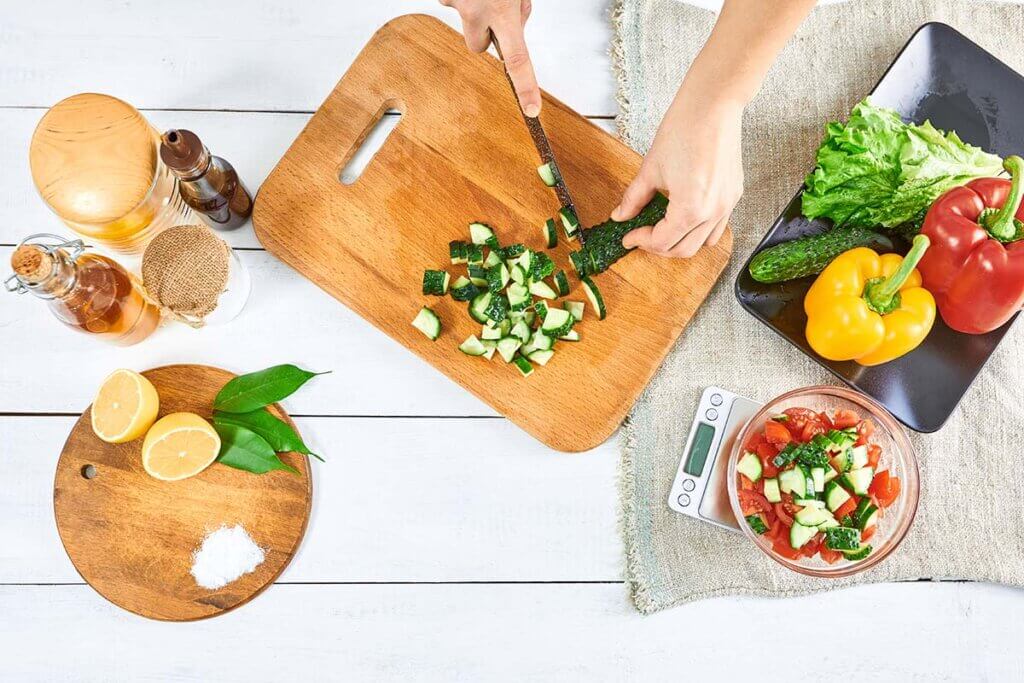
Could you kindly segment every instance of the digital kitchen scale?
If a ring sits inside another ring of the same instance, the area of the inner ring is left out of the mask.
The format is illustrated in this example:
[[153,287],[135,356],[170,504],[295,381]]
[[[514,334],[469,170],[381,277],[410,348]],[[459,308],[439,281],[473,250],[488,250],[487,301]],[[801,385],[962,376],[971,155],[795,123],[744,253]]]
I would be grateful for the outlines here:
[[668,498],[669,507],[678,512],[735,531],[740,530],[730,507],[726,481],[728,459],[735,440],[745,425],[763,404],[717,387],[708,387],[703,392],[694,417],[675,479]]

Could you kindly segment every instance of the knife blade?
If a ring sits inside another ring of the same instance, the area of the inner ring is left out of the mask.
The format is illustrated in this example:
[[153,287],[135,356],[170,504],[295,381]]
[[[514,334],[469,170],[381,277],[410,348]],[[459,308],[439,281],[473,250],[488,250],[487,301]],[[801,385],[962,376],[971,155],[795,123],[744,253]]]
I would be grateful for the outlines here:
[[[565,181],[539,117],[528,117],[519,105],[518,97],[515,86],[508,71],[506,66],[504,72],[530,136],[543,164],[551,164],[557,171],[553,188],[562,208],[566,208],[572,211],[572,215],[579,221],[579,215]],[[490,38],[504,67],[504,59],[501,48],[494,33],[490,30]],[[576,235],[582,245],[585,238],[585,231],[581,224]]]

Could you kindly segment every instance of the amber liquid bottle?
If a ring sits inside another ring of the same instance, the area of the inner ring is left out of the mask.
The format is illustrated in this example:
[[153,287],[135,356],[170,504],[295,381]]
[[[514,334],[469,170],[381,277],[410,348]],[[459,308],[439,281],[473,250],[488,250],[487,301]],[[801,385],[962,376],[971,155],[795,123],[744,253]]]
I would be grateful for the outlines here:
[[92,253],[70,254],[64,248],[35,243],[25,243],[18,247],[11,259],[19,291],[27,291],[46,301],[52,313],[62,322],[70,327],[120,345],[132,345],[148,337],[159,326],[161,315],[159,308],[146,300],[134,278],[120,265],[107,257]]
[[211,154],[196,135],[190,131],[182,129],[168,130],[161,136],[160,155],[163,162],[179,180],[179,191],[181,197],[187,205],[200,214],[204,221],[214,230],[232,230],[244,224],[252,213],[253,205],[251,196],[240,180],[233,166],[222,158]]

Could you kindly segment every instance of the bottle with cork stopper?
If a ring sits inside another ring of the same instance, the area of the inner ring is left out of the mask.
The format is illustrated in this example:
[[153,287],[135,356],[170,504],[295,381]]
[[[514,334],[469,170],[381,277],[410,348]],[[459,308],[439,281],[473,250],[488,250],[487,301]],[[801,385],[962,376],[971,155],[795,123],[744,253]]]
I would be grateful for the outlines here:
[[81,240],[68,241],[58,235],[38,234],[24,239],[12,254],[11,263],[14,273],[5,282],[6,289],[11,292],[28,293],[46,301],[52,313],[65,325],[119,345],[132,345],[148,337],[160,325],[161,315],[159,308],[147,300],[135,278],[116,262],[102,255],[84,252],[86,248]]
[[237,173],[230,163],[220,157],[212,155],[193,132],[183,129],[171,129],[161,135],[160,157],[163,162],[179,180],[179,192],[185,203],[199,214],[213,229],[230,230],[243,225],[252,213],[253,203],[250,195],[238,177]]

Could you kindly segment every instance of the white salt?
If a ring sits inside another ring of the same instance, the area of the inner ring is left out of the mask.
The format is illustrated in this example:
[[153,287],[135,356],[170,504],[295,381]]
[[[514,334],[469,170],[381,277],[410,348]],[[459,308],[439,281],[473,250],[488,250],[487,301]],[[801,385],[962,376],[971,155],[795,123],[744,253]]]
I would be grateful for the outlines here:
[[264,550],[257,545],[241,525],[230,527],[225,525],[207,535],[199,548],[193,554],[193,561],[191,572],[199,586],[208,589],[218,589],[246,574],[255,570],[265,559]]

